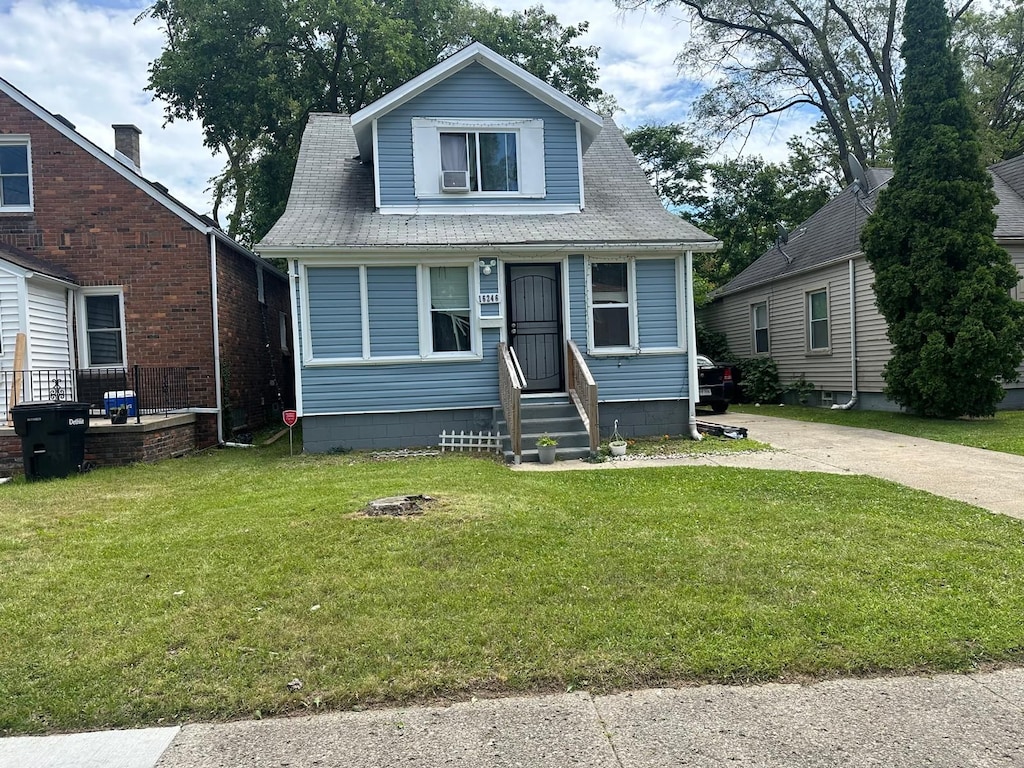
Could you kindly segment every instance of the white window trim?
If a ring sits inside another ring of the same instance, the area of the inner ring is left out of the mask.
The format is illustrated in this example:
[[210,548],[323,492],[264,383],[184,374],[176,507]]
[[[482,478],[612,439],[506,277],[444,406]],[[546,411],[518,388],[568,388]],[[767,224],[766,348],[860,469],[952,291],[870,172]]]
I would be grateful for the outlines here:
[[[123,287],[119,286],[96,286],[78,289],[76,300],[76,325],[80,363],[83,368],[105,369],[110,368],[127,368],[128,363],[127,348],[127,330],[125,320],[125,307]],[[86,296],[110,296],[116,295],[119,301],[122,363],[118,365],[106,364],[93,364],[90,358],[87,325]]]
[[[638,322],[637,318],[638,312],[636,285],[635,258],[631,257],[586,257],[585,262],[585,283],[587,314],[588,354],[594,357],[633,355],[640,354]],[[626,263],[626,268],[628,296],[625,305],[600,305],[604,306],[626,306],[629,313],[628,319],[630,342],[628,346],[596,347],[594,339],[594,312],[592,278],[592,266],[596,263]]]
[[288,330],[287,313],[280,311],[278,312],[279,320],[279,325],[280,347],[281,351],[286,354],[290,352],[290,337]]
[[28,172],[29,198],[28,205],[6,205],[0,206],[0,214],[15,213],[30,213],[34,211],[34,193],[32,153],[30,136],[26,134],[1,134],[0,139],[0,145],[6,145],[25,146]]
[[[361,356],[341,357],[318,357],[313,354],[313,348],[309,301],[309,265],[303,264],[301,271],[303,368],[403,364],[430,362],[463,362],[483,360],[482,330],[478,297],[480,291],[477,259],[426,263],[415,262],[393,262],[369,265],[376,267],[415,267],[417,291],[418,355],[389,356],[371,355],[367,273],[368,264],[332,263],[316,264],[313,268],[338,266],[358,269],[360,292],[361,336]],[[434,352],[431,328],[429,287],[431,267],[454,267],[467,269],[469,274],[470,328],[471,350],[459,352]]]
[[[762,301],[752,303],[750,306],[751,330],[751,340],[752,344],[751,349],[753,355],[770,355],[771,348],[770,331],[770,321],[768,301],[763,299]],[[757,334],[758,330],[763,330],[766,332],[767,346],[766,350],[757,350]],[[757,326],[757,308],[764,306],[764,311],[765,323],[763,327]]]
[[256,265],[257,281],[257,297],[260,304],[266,304],[265,292],[264,271],[262,265]]
[[[414,188],[417,199],[434,200],[454,198],[476,200],[499,199],[537,199],[546,197],[543,119],[514,119],[412,118]],[[440,136],[441,132],[503,132],[516,134],[519,192],[497,191],[449,193],[441,191],[441,165]]]
[[[831,332],[832,328],[831,317],[831,300],[827,286],[805,292],[805,298],[806,346],[808,354],[826,354],[831,352]],[[826,332],[827,338],[825,347],[812,347],[813,342],[811,308],[811,297],[822,293],[826,296],[826,312],[824,320],[826,324]]]

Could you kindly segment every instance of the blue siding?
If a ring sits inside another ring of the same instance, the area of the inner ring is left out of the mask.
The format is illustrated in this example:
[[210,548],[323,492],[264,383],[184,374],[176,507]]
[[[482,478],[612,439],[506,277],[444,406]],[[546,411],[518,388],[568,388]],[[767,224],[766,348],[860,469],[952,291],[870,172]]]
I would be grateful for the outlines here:
[[314,358],[358,358],[362,356],[362,337],[359,271],[357,267],[316,267],[308,270],[310,324],[313,331],[311,340]]
[[[382,205],[463,205],[467,202],[481,202],[480,198],[466,200],[458,196],[420,201],[415,197],[412,149],[412,117],[492,119],[506,118],[525,119],[543,119],[544,125],[546,202],[579,205],[579,173],[575,122],[479,64],[471,64],[378,120],[377,170],[380,184]],[[544,201],[535,199],[489,197],[484,202],[498,204],[536,204]]]
[[[569,277],[572,338],[583,353],[589,368],[597,383],[600,401],[686,398],[688,394],[687,367],[686,354],[630,355],[607,357],[587,355],[587,310],[585,292],[585,259],[581,256],[572,256],[569,260]],[[654,294],[663,293],[664,285],[650,286],[655,274],[665,270],[665,260],[652,260],[654,267],[648,271],[644,266],[644,260],[637,260],[637,300],[642,306],[645,301],[655,307],[659,306],[659,301]],[[640,329],[641,340],[645,338],[645,330],[642,322]],[[672,327],[675,328],[675,310],[672,306]],[[646,294],[655,288],[651,298]],[[641,313],[640,322],[645,319]]]
[[396,267],[367,267],[367,291],[371,357],[419,356],[419,329],[417,291],[417,271],[415,266]]
[[681,346],[678,336],[678,318],[676,302],[677,283],[676,270],[676,259],[659,259],[657,260],[637,260],[636,265],[636,280],[638,311],[638,324],[640,348],[661,348]]
[[484,330],[483,335],[484,360],[467,362],[424,362],[381,365],[356,365],[302,369],[303,404],[304,414],[359,413],[391,411],[410,411],[446,408],[493,407],[499,404],[497,360],[498,330]]

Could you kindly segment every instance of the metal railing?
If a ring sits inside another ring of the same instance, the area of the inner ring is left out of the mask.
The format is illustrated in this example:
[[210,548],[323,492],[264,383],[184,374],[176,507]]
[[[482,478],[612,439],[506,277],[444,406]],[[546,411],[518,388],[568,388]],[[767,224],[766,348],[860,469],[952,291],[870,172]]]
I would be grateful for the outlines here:
[[523,382],[514,351],[505,342],[500,342],[498,346],[499,352],[499,385],[501,401],[509,431],[512,452],[517,462],[522,455],[521,410],[521,401]]
[[568,389],[570,397],[575,405],[589,435],[591,453],[596,453],[600,445],[598,402],[598,387],[577,345],[571,339],[567,341],[567,357]]
[[19,403],[31,401],[72,401],[89,403],[91,414],[102,415],[106,413],[105,397],[110,393],[119,393],[123,399],[126,391],[134,392],[136,422],[140,421],[142,415],[164,414],[188,409],[193,406],[190,383],[198,374],[199,368],[177,367],[145,367],[136,365],[127,368],[53,369],[37,369],[14,371],[0,371],[0,400],[2,419],[8,419],[11,408]]

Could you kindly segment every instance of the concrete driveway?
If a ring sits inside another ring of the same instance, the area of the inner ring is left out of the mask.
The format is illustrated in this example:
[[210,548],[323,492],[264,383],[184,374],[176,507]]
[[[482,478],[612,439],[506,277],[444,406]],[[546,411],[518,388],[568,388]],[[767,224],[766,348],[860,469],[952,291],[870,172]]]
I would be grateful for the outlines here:
[[[788,459],[784,463],[794,465],[803,461],[806,469],[871,475],[1024,520],[1024,457],[881,431],[828,424],[817,424],[755,414],[728,413],[718,416],[699,416],[699,420],[748,428],[748,437],[769,444]],[[741,454],[735,462],[728,460],[715,463],[743,466]]]

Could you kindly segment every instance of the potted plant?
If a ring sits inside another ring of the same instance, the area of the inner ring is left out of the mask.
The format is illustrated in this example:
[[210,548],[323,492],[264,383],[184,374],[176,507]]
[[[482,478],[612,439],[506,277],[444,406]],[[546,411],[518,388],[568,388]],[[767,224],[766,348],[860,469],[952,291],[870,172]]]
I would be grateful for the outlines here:
[[545,433],[537,439],[537,446],[539,461],[543,464],[552,464],[555,462],[558,440]]
[[609,445],[609,449],[613,457],[620,457],[625,455],[627,446],[627,442],[619,433],[617,427],[617,420],[615,420],[613,433]]
[[126,424],[128,417],[128,409],[125,405],[121,405],[111,411],[110,415],[111,423],[114,424]]

